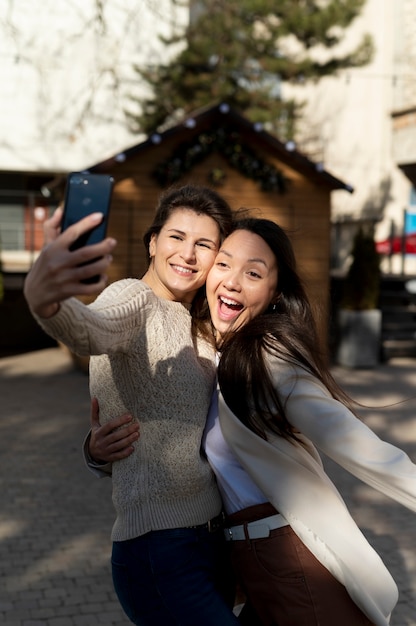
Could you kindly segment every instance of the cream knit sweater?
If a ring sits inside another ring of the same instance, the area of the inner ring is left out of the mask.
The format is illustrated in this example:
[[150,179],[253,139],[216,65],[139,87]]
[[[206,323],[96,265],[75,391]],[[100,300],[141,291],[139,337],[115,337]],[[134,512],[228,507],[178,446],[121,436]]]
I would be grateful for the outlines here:
[[153,530],[199,525],[218,515],[221,509],[221,499],[212,473],[200,450],[202,435],[213,389],[215,374],[215,353],[204,341],[198,341],[196,350],[191,335],[191,316],[186,307],[179,303],[158,298],[146,284],[137,279],[125,279],[112,284],[89,306],[74,298],[65,301],[56,315],[47,320],[36,318],[46,332],[80,355],[93,355],[90,360],[90,391],[99,401],[101,423],[129,410],[141,423],[140,436],[133,455],[112,465],[113,500],[117,515],[112,534],[112,540],[123,541]]

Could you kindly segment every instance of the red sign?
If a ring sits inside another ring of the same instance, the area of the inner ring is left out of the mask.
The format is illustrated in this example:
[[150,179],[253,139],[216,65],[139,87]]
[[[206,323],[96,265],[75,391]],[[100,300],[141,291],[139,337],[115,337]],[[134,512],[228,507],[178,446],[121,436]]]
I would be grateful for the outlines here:
[[376,243],[376,248],[378,253],[383,255],[387,255],[391,254],[404,252],[406,254],[416,254],[416,233],[409,233],[403,238],[400,236],[393,237]]

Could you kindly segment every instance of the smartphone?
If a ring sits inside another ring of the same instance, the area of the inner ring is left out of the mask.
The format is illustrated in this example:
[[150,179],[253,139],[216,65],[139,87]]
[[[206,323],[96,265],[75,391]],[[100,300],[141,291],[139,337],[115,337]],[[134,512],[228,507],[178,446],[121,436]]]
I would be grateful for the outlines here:
[[[64,203],[64,210],[62,222],[62,232],[66,229],[88,215],[95,212],[101,212],[104,216],[102,222],[94,228],[80,236],[71,246],[70,249],[74,250],[87,245],[98,243],[106,237],[106,234],[114,180],[112,176],[105,174],[99,174],[84,172],[74,172],[69,174],[67,179]],[[100,276],[94,276],[81,282],[91,283],[98,282]],[[89,263],[96,261],[98,259],[92,259]]]

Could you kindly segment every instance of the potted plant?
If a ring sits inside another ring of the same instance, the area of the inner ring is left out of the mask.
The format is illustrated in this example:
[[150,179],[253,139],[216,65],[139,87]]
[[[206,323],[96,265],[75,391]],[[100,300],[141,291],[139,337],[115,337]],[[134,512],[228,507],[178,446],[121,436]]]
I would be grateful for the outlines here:
[[338,364],[348,367],[359,368],[373,367],[380,361],[381,343],[381,327],[382,315],[379,306],[380,284],[381,280],[380,261],[379,255],[376,249],[373,233],[360,228],[355,235],[351,252],[352,260],[343,285],[343,293],[338,314],[339,341],[336,356]]

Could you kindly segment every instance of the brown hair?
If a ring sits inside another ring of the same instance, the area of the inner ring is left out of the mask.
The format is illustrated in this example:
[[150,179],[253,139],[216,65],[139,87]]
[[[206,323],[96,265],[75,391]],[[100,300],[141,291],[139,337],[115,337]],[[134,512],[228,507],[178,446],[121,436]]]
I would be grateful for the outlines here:
[[[231,230],[233,219],[233,213],[227,201],[219,194],[210,188],[192,184],[188,184],[178,188],[174,187],[170,188],[160,196],[153,221],[143,237],[143,241],[148,253],[149,246],[152,235],[159,233],[172,214],[178,209],[188,209],[199,215],[205,215],[212,218],[218,225],[221,243]],[[204,284],[198,291],[192,303],[191,311],[192,319],[192,329],[193,335],[202,334],[212,342],[212,338],[206,331],[206,321],[209,315],[206,303],[206,293]]]
[[232,212],[230,207],[226,200],[219,194],[210,188],[191,184],[188,184],[177,188],[170,188],[160,196],[155,215],[152,223],[143,236],[143,241],[147,251],[149,250],[149,246],[152,235],[159,234],[161,230],[172,214],[175,210],[184,208],[189,209],[198,214],[205,215],[212,218],[217,224],[220,232],[221,242],[231,230],[232,220]]

